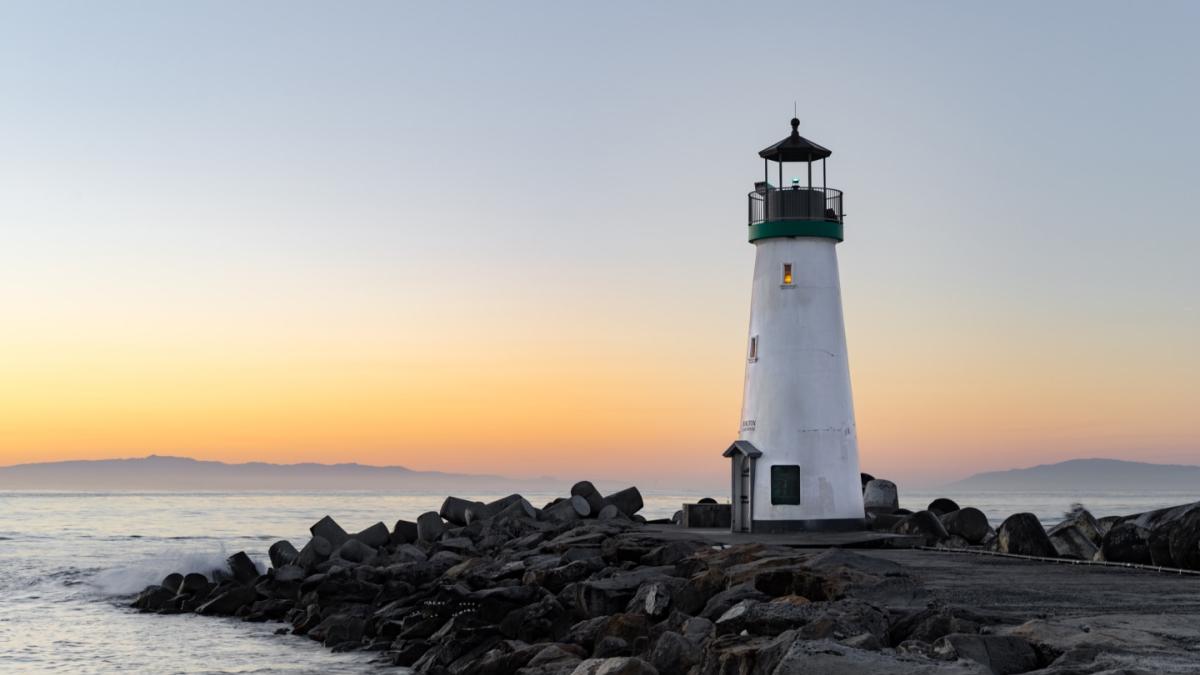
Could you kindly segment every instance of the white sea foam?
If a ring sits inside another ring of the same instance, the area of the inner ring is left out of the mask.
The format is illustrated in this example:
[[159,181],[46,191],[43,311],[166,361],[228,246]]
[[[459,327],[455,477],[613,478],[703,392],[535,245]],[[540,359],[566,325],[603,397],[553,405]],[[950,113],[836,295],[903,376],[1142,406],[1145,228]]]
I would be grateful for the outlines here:
[[164,577],[173,572],[184,574],[195,572],[211,576],[213,571],[227,569],[226,559],[229,555],[224,544],[218,544],[213,548],[202,550],[192,550],[182,549],[178,551],[141,559],[132,563],[107,569],[98,573],[88,583],[101,594],[111,596],[123,596],[137,593],[149,585],[160,583]]

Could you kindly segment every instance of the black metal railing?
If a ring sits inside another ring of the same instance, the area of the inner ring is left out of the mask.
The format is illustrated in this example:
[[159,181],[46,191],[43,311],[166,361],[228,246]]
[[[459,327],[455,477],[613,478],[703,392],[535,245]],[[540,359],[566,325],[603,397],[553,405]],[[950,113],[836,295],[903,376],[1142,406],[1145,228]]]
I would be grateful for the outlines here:
[[789,219],[824,220],[842,223],[844,216],[842,191],[830,188],[808,187],[788,187],[782,188],[766,187],[749,192],[749,224]]

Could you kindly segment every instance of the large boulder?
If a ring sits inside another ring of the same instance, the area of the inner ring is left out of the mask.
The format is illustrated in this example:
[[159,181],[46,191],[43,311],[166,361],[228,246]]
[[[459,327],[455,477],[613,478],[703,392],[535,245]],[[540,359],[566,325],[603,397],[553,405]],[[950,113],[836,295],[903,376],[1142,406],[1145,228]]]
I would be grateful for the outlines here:
[[1057,557],[1057,552],[1037,517],[1031,513],[1017,513],[1008,517],[997,530],[993,545],[998,552],[1013,554],[1042,557]]
[[940,520],[948,534],[961,537],[970,544],[976,545],[982,543],[991,530],[987,517],[980,510],[973,507],[966,507],[941,515]]
[[579,496],[584,498],[589,504],[592,516],[595,517],[602,510],[605,505],[604,498],[591,482],[587,481],[581,481],[572,486],[570,493],[573,496]]
[[1132,522],[1122,522],[1112,527],[1103,537],[1101,548],[1103,559],[1108,561],[1149,565],[1153,564],[1149,543],[1149,531],[1136,525]]
[[248,556],[245,552],[238,552],[228,558],[226,562],[234,579],[239,583],[244,584],[252,583],[260,575],[256,565]]
[[659,671],[655,667],[639,658],[633,657],[614,657],[610,658],[594,658],[583,661],[572,671],[571,675],[659,675]]
[[1054,527],[1048,535],[1059,557],[1080,560],[1092,560],[1100,549],[1079,529],[1071,524],[1066,527]]
[[1059,529],[1070,527],[1075,527],[1097,547],[1101,545],[1103,536],[1108,528],[1102,526],[1092,514],[1077,503],[1067,515],[1064,520],[1053,527],[1048,533],[1051,537]]
[[333,551],[333,547],[329,541],[321,536],[314,536],[305,546],[300,552],[296,560],[296,564],[307,569],[311,569],[320,563],[328,559]]
[[923,536],[925,546],[934,546],[940,541],[945,539],[949,536],[946,530],[936,515],[929,511],[921,511],[904,517],[892,527],[892,531],[898,534]]
[[632,517],[643,508],[644,504],[642,496],[637,487],[630,487],[612,494],[604,498],[604,503],[615,505],[626,517]]
[[691,668],[701,661],[703,654],[699,646],[691,640],[677,632],[665,631],[659,637],[649,655],[650,663],[658,670],[661,675],[683,675],[689,672]]
[[880,479],[874,479],[867,483],[863,493],[864,507],[866,513],[871,514],[879,513],[884,514],[890,514],[899,508],[897,487],[893,482]]
[[233,615],[239,609],[254,602],[258,599],[257,593],[253,587],[237,585],[232,585],[198,607],[195,612],[204,615]]
[[378,522],[373,525],[352,536],[352,538],[372,548],[378,548],[388,544],[391,537],[391,533],[383,522]]
[[329,516],[327,515],[310,527],[310,533],[315,537],[321,537],[328,541],[333,548],[340,546],[349,536],[341,526]]
[[964,659],[981,664],[996,675],[1008,675],[1027,672],[1038,668],[1038,654],[1030,643],[1018,636],[959,634],[951,634],[939,639],[933,646],[933,655],[946,660]]
[[445,525],[440,515],[436,512],[430,512],[422,513],[417,519],[418,540],[424,542],[433,542],[440,538],[445,531]]
[[389,543],[393,546],[399,546],[405,544],[411,544],[418,541],[418,528],[416,522],[401,519],[396,521],[389,539]]
[[939,517],[960,509],[959,504],[948,498],[936,498],[928,505],[927,510],[935,514]]
[[1200,569],[1200,511],[1192,511],[1176,522],[1170,528],[1160,527],[1167,535],[1171,563],[1176,567],[1195,570]]
[[468,524],[467,511],[473,507],[480,509],[486,509],[486,506],[480,502],[467,500],[451,496],[447,496],[444,501],[438,514],[445,521],[458,526],[464,526]]
[[570,522],[586,518],[592,515],[591,507],[585,498],[577,494],[571,497],[552,504],[543,509],[543,514],[547,519],[560,522]]
[[271,545],[268,550],[268,555],[271,561],[272,567],[278,569],[295,562],[299,557],[299,553],[289,541],[285,540],[280,540]]

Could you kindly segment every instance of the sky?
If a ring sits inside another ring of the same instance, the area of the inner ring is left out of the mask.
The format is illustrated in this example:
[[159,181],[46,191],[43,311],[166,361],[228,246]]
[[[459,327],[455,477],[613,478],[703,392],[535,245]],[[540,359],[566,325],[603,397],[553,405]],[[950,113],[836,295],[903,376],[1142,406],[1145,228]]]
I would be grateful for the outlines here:
[[225,461],[358,462],[475,473],[635,480],[646,489],[725,484],[728,468],[719,454],[737,436],[754,247],[746,241],[746,194],[762,173],[757,151],[785,136],[795,104],[804,135],[832,149],[828,184],[846,192],[846,241],[838,247],[862,469],[910,485],[931,485],[979,472],[1090,456],[1200,464],[1200,228],[1195,215],[1200,107],[1200,6],[1195,3],[770,3],[64,2],[41,0],[0,6],[0,464],[171,453]]

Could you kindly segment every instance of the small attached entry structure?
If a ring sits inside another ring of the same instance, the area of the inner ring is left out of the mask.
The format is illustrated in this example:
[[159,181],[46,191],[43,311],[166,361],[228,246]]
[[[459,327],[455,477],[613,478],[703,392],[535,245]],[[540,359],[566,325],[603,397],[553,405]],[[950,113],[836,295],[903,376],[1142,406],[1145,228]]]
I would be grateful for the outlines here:
[[753,523],[753,503],[756,461],[763,454],[749,442],[740,440],[735,442],[722,454],[731,460],[732,508],[731,530],[735,532],[751,532]]

